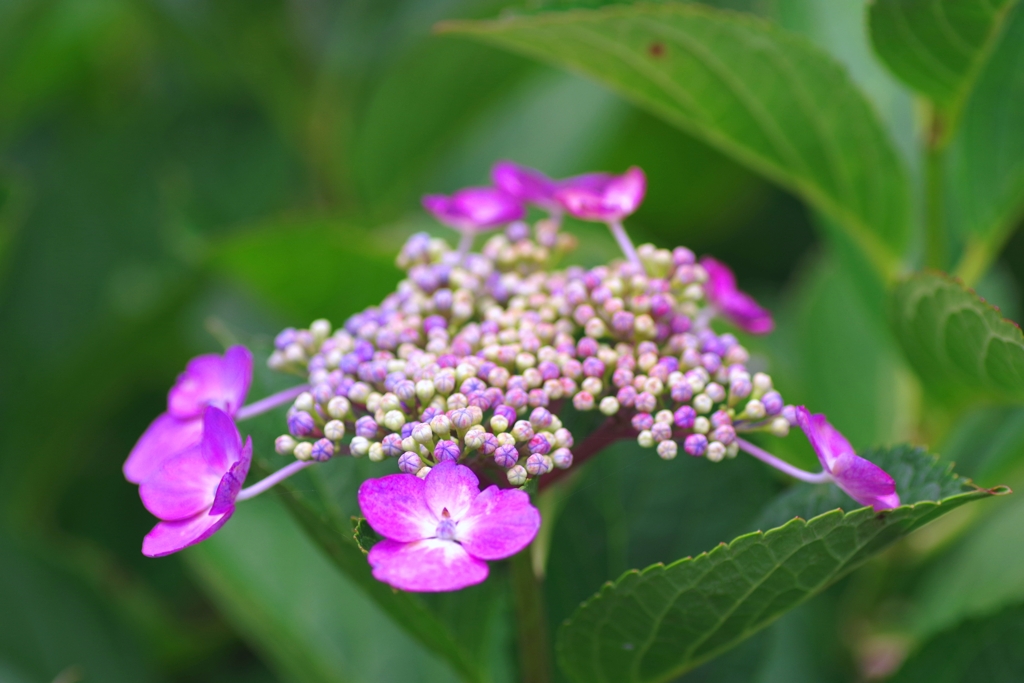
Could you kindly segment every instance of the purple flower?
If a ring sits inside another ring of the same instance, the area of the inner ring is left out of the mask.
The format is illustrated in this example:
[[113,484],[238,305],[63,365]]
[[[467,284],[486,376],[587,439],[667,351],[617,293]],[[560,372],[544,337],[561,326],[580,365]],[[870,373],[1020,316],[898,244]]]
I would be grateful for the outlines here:
[[172,457],[198,444],[203,439],[203,416],[206,406],[214,406],[233,418],[245,399],[252,379],[252,354],[243,346],[235,346],[228,349],[223,356],[213,354],[200,356],[192,359],[169,392],[167,411],[154,420],[136,443],[123,466],[123,474],[128,481],[138,484],[147,478]]
[[252,455],[252,441],[248,437],[243,447],[239,433],[232,420],[224,411],[211,406],[206,408],[202,418],[202,435],[201,442],[168,459],[140,484],[140,497],[148,510],[162,520],[144,537],[142,553],[151,557],[167,555],[204,540],[217,531],[234,513],[236,499],[248,472]]
[[891,476],[875,464],[857,455],[845,437],[829,423],[824,414],[811,414],[804,406],[796,407],[796,419],[798,425],[808,437],[824,470],[830,474],[837,485],[852,498],[859,503],[872,506],[876,511],[899,507],[900,499],[895,490],[895,483]]
[[441,222],[462,232],[468,232],[488,229],[520,219],[525,215],[523,207],[514,197],[499,189],[491,188],[466,188],[455,192],[452,196],[438,195],[425,195],[421,204]]
[[752,334],[767,334],[773,330],[774,324],[770,312],[763,308],[750,296],[737,288],[734,273],[724,264],[708,256],[701,259],[701,264],[708,273],[709,278],[705,288],[709,302],[738,327]]
[[501,190],[523,203],[531,203],[550,211],[560,211],[561,207],[554,196],[559,187],[558,183],[539,171],[507,161],[499,161],[492,166],[491,175],[493,183]]
[[618,222],[635,212],[644,198],[646,187],[646,177],[639,167],[632,167],[620,176],[601,174],[590,174],[563,181],[554,196],[571,216],[585,220],[608,222]]
[[516,554],[532,542],[540,526],[540,515],[525,492],[492,486],[480,492],[478,478],[468,467],[444,461],[432,469],[423,480],[412,474],[395,474],[365,481],[360,487],[358,497],[361,509],[371,527],[385,538],[371,549],[368,559],[375,578],[399,589],[418,592],[452,591],[482,582],[488,577],[488,560],[500,560]]

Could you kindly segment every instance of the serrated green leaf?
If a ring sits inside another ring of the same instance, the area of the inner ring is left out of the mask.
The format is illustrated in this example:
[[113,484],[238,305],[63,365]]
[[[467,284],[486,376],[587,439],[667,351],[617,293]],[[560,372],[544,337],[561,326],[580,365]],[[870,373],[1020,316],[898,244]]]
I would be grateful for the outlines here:
[[466,35],[580,71],[615,89],[624,96],[791,189],[838,221],[882,272],[891,273],[908,240],[908,187],[904,169],[872,110],[843,69],[830,56],[804,40],[753,17],[692,5],[671,3],[614,6],[592,11],[580,10],[482,22],[449,22],[440,30]]
[[353,517],[353,537],[360,550],[368,554],[374,545],[382,539],[380,535],[372,529],[365,518],[359,517]]
[[954,403],[977,397],[999,400],[1024,400],[1024,336],[1016,324],[1002,318],[998,311],[954,280],[937,273],[918,273],[900,284],[893,292],[892,325],[907,357],[922,379],[937,396]]
[[891,70],[909,86],[928,97],[954,116],[964,101],[1002,33],[1007,14],[1017,0],[879,0],[870,6],[868,21],[875,50]]
[[889,680],[893,683],[918,683],[924,681],[931,683],[1015,683],[1024,679],[1024,648],[1019,647],[1024,640],[1024,607],[1019,605],[987,618],[966,621],[956,628],[941,634],[930,641],[908,659],[895,676]]
[[[950,471],[927,464],[922,473],[900,471],[921,464],[919,452],[903,450],[903,459],[894,453],[892,465],[904,506],[880,514],[866,507],[847,513],[837,509],[809,520],[795,519],[778,528],[746,535],[696,557],[628,572],[588,601],[561,628],[557,646],[563,670],[575,681],[653,682],[670,680],[728,649],[775,620],[780,615],[820,591],[898,539],[935,518],[967,502],[993,495],[955,477]],[[941,500],[915,499],[920,495],[945,495]]]

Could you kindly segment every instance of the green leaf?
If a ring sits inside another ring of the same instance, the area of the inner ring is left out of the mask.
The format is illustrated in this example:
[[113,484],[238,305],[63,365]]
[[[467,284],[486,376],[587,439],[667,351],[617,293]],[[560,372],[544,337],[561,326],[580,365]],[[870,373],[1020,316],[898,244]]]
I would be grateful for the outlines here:
[[960,124],[946,152],[945,200],[951,229],[966,240],[966,250],[955,273],[971,285],[979,280],[1022,216],[1024,208],[1024,74],[1024,6],[1017,5],[1008,16],[1002,38],[977,81],[974,90],[963,111]]
[[876,51],[894,73],[912,88],[928,97],[954,116],[966,98],[1002,33],[1007,14],[1017,0],[878,0],[870,6],[868,18],[872,41]]
[[917,683],[923,681],[930,683],[1013,683],[1024,680],[1024,648],[1019,647],[1024,640],[1024,606],[1015,606],[989,618],[968,621],[928,642],[910,658],[890,681],[894,683]]
[[1016,324],[1002,318],[998,311],[954,280],[940,274],[920,272],[901,283],[893,293],[892,324],[906,355],[923,380],[939,397],[954,403],[977,397],[999,400],[1019,401],[1024,399],[1024,336]]
[[841,223],[882,272],[891,274],[908,238],[908,186],[903,166],[870,107],[844,71],[830,56],[802,39],[752,17],[697,6],[674,4],[615,6],[593,11],[580,10],[482,22],[448,22],[440,30],[466,35],[580,71],[617,90],[628,99],[715,146],[794,191]]
[[[913,530],[962,504],[994,494],[957,479],[953,473],[927,465],[922,473],[900,471],[920,464],[920,454],[914,450],[892,455],[897,482],[911,487],[898,490],[906,504],[894,510],[878,513],[866,507],[847,513],[837,509],[809,520],[795,519],[778,528],[746,535],[699,556],[628,572],[581,606],[560,631],[557,646],[563,668],[573,680],[629,682],[668,681],[731,648]],[[916,496],[945,496],[938,500]]]
[[360,550],[368,554],[374,545],[383,538],[372,529],[365,518],[359,517],[353,517],[353,537]]
[[187,551],[185,556],[203,582],[215,602],[252,645],[262,652],[283,679],[308,683],[366,682],[395,680],[452,681],[453,673],[429,651],[411,638],[323,555],[274,498],[260,498],[241,505],[228,525],[207,541]]

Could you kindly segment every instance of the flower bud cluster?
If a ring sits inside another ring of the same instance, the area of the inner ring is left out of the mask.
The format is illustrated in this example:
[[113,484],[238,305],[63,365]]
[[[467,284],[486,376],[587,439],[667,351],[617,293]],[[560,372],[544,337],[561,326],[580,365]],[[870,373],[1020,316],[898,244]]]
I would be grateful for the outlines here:
[[747,371],[748,353],[733,335],[712,331],[705,289],[708,275],[690,250],[681,247],[670,251],[643,244],[637,251],[643,266],[619,261],[593,268],[552,269],[553,261],[576,244],[572,236],[552,229],[544,219],[535,226],[535,239],[526,223],[516,223],[486,242],[481,254],[456,255],[444,241],[416,234],[406,242],[396,262],[408,275],[381,304],[354,315],[340,330],[319,319],[306,330],[286,329],[276,337],[270,367],[307,375],[310,389],[296,398],[287,415],[288,433],[277,439],[277,451],[304,460],[320,460],[345,451],[377,461],[396,457],[400,470],[424,476],[439,462],[476,460],[502,468],[509,483],[519,487],[529,480],[572,464],[575,439],[559,418],[563,410],[593,411],[631,423],[640,444],[671,460],[680,450],[715,461],[737,454],[736,433],[761,428],[783,436],[791,425],[769,375]]

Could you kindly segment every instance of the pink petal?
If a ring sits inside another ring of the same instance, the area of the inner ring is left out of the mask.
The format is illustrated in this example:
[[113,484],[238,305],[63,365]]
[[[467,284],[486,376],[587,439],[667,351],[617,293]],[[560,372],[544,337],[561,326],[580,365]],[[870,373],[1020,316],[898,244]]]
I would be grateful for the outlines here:
[[394,474],[375,479],[370,479],[363,482],[358,491],[358,501],[363,514],[372,528],[384,537],[403,542],[414,541],[435,536],[439,519],[427,508],[424,492],[426,483],[414,474]]
[[633,166],[623,176],[609,176],[602,174],[592,174],[561,181],[555,197],[571,215],[586,220],[611,222],[621,220],[636,211],[642,201],[646,190],[646,180],[642,170]]
[[646,178],[642,170],[637,167],[630,167],[625,174],[613,180],[606,188],[604,194],[604,202],[607,210],[617,213],[621,217],[625,217],[635,212],[641,204],[646,192]]
[[[425,493],[426,507],[440,520],[443,510],[447,509],[450,517],[459,522],[468,511],[475,498],[479,495],[479,480],[469,467],[450,461],[445,461],[432,468],[425,478]],[[430,533],[427,537],[434,536]]]
[[859,503],[872,506],[876,511],[899,507],[900,499],[895,490],[895,483],[891,476],[875,464],[852,453],[845,453],[835,460],[832,470],[832,476],[839,487]]
[[[223,474],[236,462],[242,459],[242,444],[240,435],[237,428],[232,419],[220,409],[210,405],[203,414],[203,434],[201,444],[202,453],[210,468]],[[246,464],[246,473],[249,468]],[[249,456],[251,458],[251,450]]]
[[755,299],[737,288],[734,274],[726,265],[710,257],[703,257],[701,263],[709,277],[706,287],[708,300],[736,325],[747,332],[754,334],[766,334],[774,330],[774,322],[769,311],[758,304]]
[[158,470],[140,484],[139,493],[145,506],[152,514],[165,521],[182,520],[209,510],[214,501],[218,486],[225,472],[210,467],[200,447],[193,447],[170,459]]
[[211,515],[204,512],[183,520],[172,522],[160,522],[144,538],[142,549],[143,554],[152,557],[161,557],[181,550],[204,540],[221,528],[229,520],[234,511],[234,507],[221,515]]
[[484,560],[498,560],[512,556],[530,544],[539,530],[541,518],[538,510],[530,504],[529,495],[522,491],[513,489],[502,490],[492,485],[479,494],[473,502],[466,516],[461,518],[457,526],[457,539],[471,556]]
[[499,161],[492,167],[491,178],[495,185],[503,191],[522,202],[527,202],[546,206],[554,204],[553,195],[557,187],[556,183],[544,174],[534,169],[516,164],[508,161]]
[[855,454],[854,449],[841,433],[830,424],[824,414],[811,414],[804,406],[798,406],[796,410],[798,426],[804,431],[817,454],[822,466],[826,471],[831,472],[834,463],[842,454]]
[[469,555],[463,547],[454,541],[430,539],[407,543],[385,540],[378,543],[370,550],[368,557],[375,578],[398,589],[415,592],[433,592],[452,591],[480,583],[487,578],[489,570],[486,563]]
[[169,459],[193,446],[197,446],[202,437],[202,420],[197,418],[180,420],[165,412],[152,422],[133,448],[123,466],[123,472],[126,479],[131,482],[137,484],[144,480],[157,470]]
[[235,346],[228,349],[223,356],[212,354],[200,356],[191,360],[168,395],[168,412],[180,418],[199,417],[206,406],[213,405],[233,415],[244,402],[251,382],[252,372],[252,355],[245,347]]

